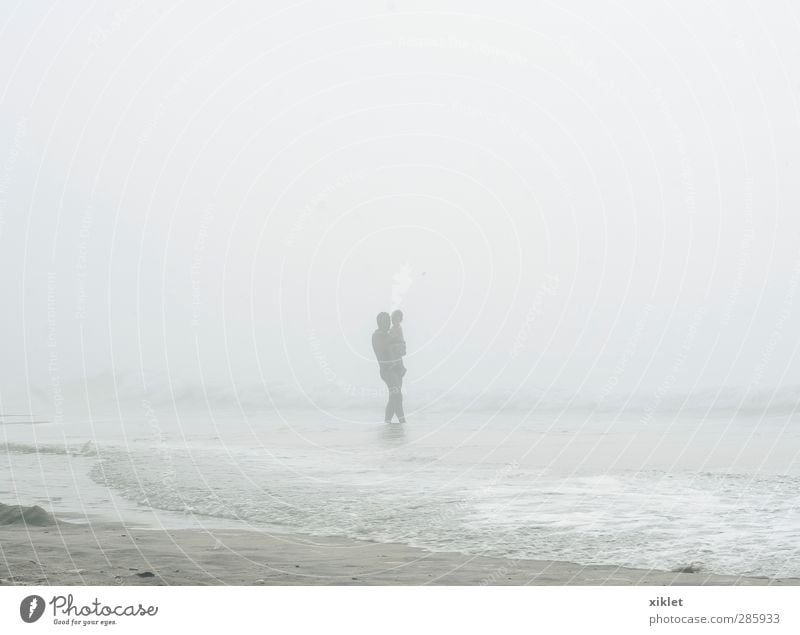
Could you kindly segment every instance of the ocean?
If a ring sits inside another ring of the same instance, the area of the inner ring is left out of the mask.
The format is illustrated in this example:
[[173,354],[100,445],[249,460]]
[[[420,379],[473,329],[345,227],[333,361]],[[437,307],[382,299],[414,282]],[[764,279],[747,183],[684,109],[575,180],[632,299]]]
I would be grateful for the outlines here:
[[0,503],[40,506],[71,522],[119,521],[151,528],[198,528],[239,527],[258,531],[331,535],[406,544],[432,551],[455,551],[517,559],[541,559],[669,570],[691,564],[708,573],[800,578],[800,424],[792,413],[773,415],[717,413],[600,413],[589,411],[415,413],[405,425],[374,422],[365,411],[282,410],[255,415],[233,410],[177,416],[174,410],[146,408],[113,416],[40,421],[25,415],[5,415],[0,426]]

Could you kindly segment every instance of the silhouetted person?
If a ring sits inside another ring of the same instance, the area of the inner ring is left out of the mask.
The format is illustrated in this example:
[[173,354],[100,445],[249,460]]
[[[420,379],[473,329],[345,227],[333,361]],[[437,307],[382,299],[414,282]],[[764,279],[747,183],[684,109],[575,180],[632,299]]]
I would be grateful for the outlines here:
[[382,312],[377,315],[377,328],[372,337],[372,346],[379,364],[380,376],[387,385],[389,396],[385,411],[385,422],[390,424],[395,413],[401,423],[405,423],[402,394],[402,380],[405,370],[402,364],[401,356],[397,354],[390,336],[391,317],[387,312]]
[[406,345],[402,328],[403,312],[399,309],[392,312],[391,317],[392,326],[389,330],[389,341],[392,357],[399,367],[402,376],[406,374],[406,369],[403,363],[402,357],[406,355]]

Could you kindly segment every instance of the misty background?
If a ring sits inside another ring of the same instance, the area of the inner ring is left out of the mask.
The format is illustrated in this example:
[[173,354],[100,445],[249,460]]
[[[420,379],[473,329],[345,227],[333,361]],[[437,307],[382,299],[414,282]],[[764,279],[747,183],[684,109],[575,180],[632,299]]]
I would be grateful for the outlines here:
[[356,406],[379,411],[385,396],[369,341],[378,311],[403,308],[408,346],[407,410],[557,407],[664,409],[688,406],[793,410],[799,400],[800,158],[800,10],[785,3],[661,2],[426,2],[349,0],[335,3],[6,3],[0,13],[0,258],[2,279],[0,409],[57,416],[153,403],[195,408],[317,407],[333,413]]

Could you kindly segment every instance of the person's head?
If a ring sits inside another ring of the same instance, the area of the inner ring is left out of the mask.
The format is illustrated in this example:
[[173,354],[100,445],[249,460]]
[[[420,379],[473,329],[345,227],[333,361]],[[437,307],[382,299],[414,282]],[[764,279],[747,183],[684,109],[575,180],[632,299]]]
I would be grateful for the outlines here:
[[398,310],[393,311],[391,315],[391,320],[393,324],[398,324],[402,323],[403,319],[403,313],[401,310],[397,309]]
[[391,323],[391,319],[389,313],[385,312],[380,312],[376,317],[378,328],[381,330],[389,330]]

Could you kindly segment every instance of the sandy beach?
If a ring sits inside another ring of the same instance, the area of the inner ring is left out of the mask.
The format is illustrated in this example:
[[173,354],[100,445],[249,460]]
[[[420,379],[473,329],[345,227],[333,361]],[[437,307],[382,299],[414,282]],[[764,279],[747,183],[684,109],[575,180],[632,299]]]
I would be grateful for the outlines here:
[[9,585],[797,585],[800,578],[743,577],[637,569],[608,566],[586,566],[560,561],[503,559],[448,552],[433,553],[403,545],[297,535],[268,534],[250,530],[157,530],[110,524],[81,525],[62,523],[46,526],[0,525],[0,584]]

